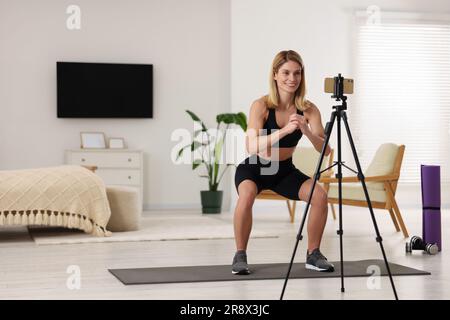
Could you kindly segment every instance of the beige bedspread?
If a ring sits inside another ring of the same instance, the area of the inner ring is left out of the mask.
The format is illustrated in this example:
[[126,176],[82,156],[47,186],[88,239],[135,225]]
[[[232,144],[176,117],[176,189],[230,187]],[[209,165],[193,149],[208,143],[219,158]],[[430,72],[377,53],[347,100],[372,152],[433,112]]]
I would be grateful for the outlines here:
[[79,229],[96,236],[110,236],[112,232],[106,231],[106,226],[109,220],[111,213],[106,194],[105,186],[102,179],[86,168],[68,165],[63,166],[33,169],[0,171],[0,225],[40,225],[59,226]]

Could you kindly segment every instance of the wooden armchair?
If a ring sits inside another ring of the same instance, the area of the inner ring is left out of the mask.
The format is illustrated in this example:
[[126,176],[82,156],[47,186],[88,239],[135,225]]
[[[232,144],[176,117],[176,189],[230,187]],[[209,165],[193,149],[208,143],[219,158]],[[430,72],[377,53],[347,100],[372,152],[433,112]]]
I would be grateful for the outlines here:
[[[402,230],[404,237],[409,237],[408,232],[401,215],[399,208],[395,199],[395,195],[400,174],[403,157],[405,149],[405,145],[398,145],[390,143],[381,144],[364,175],[371,203],[373,208],[385,209],[389,211],[392,220],[397,231]],[[351,206],[368,207],[361,183],[357,177],[343,177],[342,182],[342,204]],[[329,177],[321,177],[320,182],[324,183],[328,191],[328,201],[332,204],[338,204],[338,179]]]
[[[297,147],[293,155],[293,162],[296,167],[301,171],[307,175],[311,177],[314,175],[315,171],[320,155],[313,147]],[[290,217],[291,224],[294,220],[297,200],[291,200],[282,196],[271,190],[262,190],[255,199],[276,200],[282,200],[286,201]],[[325,157],[322,166],[322,171],[333,163],[333,151],[332,149],[330,155]],[[324,172],[321,176],[331,177],[332,173],[332,169],[328,171]],[[335,220],[334,212],[333,210],[333,215]]]

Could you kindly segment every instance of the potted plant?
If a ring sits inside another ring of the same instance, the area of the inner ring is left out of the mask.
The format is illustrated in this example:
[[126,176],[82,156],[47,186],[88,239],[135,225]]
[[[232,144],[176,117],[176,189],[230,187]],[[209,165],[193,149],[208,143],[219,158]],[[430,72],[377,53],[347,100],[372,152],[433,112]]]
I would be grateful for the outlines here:
[[[224,174],[230,165],[235,164],[223,164],[220,162],[223,148],[229,126],[233,124],[240,126],[244,132],[247,130],[247,120],[245,114],[241,112],[237,113],[224,113],[216,116],[217,128],[216,126],[215,136],[211,134],[202,120],[190,110],[186,110],[192,120],[200,125],[199,129],[194,131],[191,143],[183,147],[177,152],[177,161],[186,149],[190,148],[191,153],[199,152],[202,158],[193,160],[191,169],[196,170],[200,165],[204,164],[207,173],[198,175],[203,178],[207,178],[209,189],[201,191],[202,213],[220,213],[222,205],[223,191],[218,189],[220,183]],[[198,139],[200,136],[200,142]]]

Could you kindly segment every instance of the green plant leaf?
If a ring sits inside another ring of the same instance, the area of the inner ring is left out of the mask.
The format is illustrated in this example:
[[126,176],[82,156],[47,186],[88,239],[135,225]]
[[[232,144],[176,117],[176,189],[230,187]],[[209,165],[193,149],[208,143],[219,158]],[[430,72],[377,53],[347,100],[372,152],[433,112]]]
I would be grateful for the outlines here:
[[217,123],[225,122],[223,123],[227,124],[231,124],[234,123],[234,114],[230,113],[225,113],[217,115],[216,119]]
[[223,139],[219,139],[216,144],[214,150],[214,154],[216,164],[220,159],[222,153],[223,145]]
[[201,120],[196,114],[189,110],[186,110],[186,111],[191,117],[194,121],[202,122]]
[[198,159],[197,159],[193,161],[192,166],[192,170],[194,170],[205,161]]
[[186,111],[191,117],[193,121],[195,121],[200,122],[203,131],[207,131],[207,129],[203,122],[204,121],[201,121],[199,117],[196,114],[189,110],[186,110]]
[[246,115],[242,112],[238,112],[240,113],[226,113],[217,115],[216,120],[219,124],[223,122],[223,123],[228,124],[234,124],[239,125],[245,132],[247,129],[247,122]]
[[195,151],[195,150],[204,145],[206,145],[198,141],[193,141],[190,146],[191,146],[191,152]]
[[185,149],[191,146],[191,144],[189,144],[181,148],[178,152],[176,159],[177,160],[180,158],[183,153]]
[[235,115],[236,124],[240,126],[243,130],[244,132],[247,131],[247,120],[246,115],[242,112],[240,112]]

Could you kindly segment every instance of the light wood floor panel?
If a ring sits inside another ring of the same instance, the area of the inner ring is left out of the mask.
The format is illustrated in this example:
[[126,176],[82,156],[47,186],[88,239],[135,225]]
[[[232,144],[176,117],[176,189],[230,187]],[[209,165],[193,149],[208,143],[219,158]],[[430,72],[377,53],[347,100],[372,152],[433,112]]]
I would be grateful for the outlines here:
[[[284,280],[212,282],[125,286],[108,272],[107,268],[126,268],[199,265],[230,264],[235,250],[234,239],[131,242],[58,245],[35,245],[25,228],[2,227],[0,231],[0,299],[231,299],[279,299]],[[406,240],[400,232],[396,232],[389,215],[382,210],[375,210],[389,261],[429,271],[432,276],[403,276],[394,278],[399,298],[404,299],[450,299],[450,254],[447,250],[448,210],[442,210],[443,252],[435,256],[418,253],[406,256],[404,249]],[[289,263],[304,206],[297,206],[296,224],[290,224],[286,209],[268,208],[254,212],[254,228],[276,231],[280,234],[279,238],[251,239],[248,250],[249,263]],[[345,278],[346,293],[340,293],[340,279],[290,279],[285,296],[286,299],[393,299],[392,291],[387,277],[381,277],[381,289],[369,290],[366,283],[367,278]],[[344,256],[345,260],[382,259],[381,252],[375,237],[368,210],[363,208],[344,207]],[[339,239],[336,233],[338,222],[329,217],[322,244],[322,252],[331,260],[337,261],[339,257]],[[411,235],[421,235],[421,209],[402,209],[403,215]],[[65,272],[69,265],[79,265],[81,272],[81,290],[69,290],[65,284],[69,275]],[[296,262],[304,262],[307,237],[306,233],[296,256]],[[179,215],[201,215],[191,212],[146,212],[150,215],[163,214],[172,217]],[[217,219],[232,220],[232,213],[226,212],[213,217]]]

